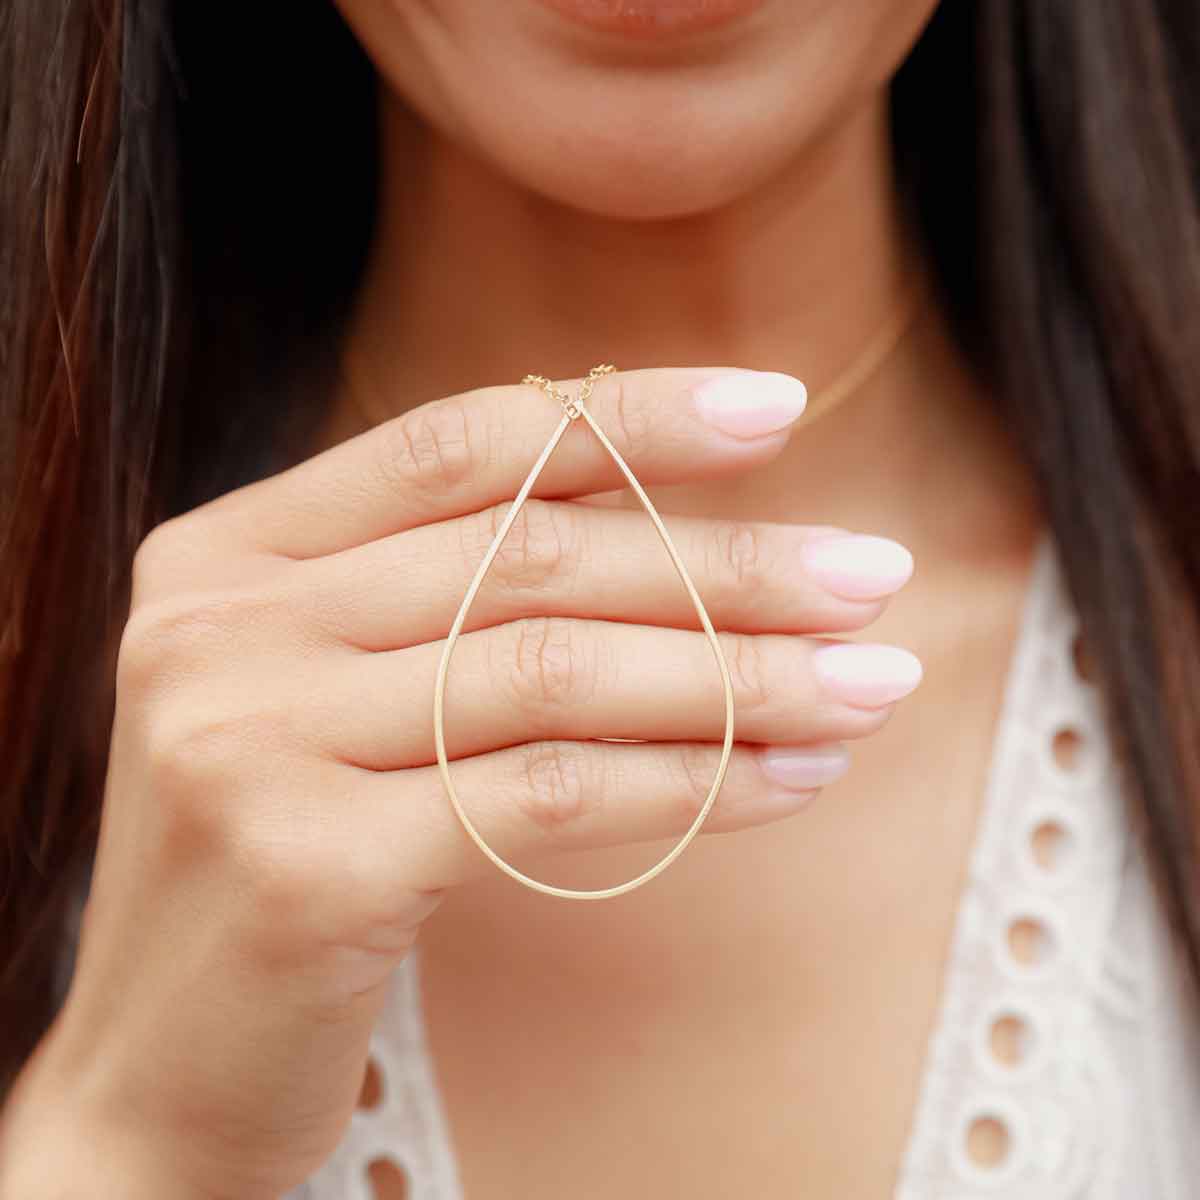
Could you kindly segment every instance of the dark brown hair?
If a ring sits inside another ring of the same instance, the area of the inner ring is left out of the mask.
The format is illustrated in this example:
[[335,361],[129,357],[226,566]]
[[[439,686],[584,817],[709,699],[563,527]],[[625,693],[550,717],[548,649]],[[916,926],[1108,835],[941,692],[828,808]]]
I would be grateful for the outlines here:
[[[111,716],[113,644],[126,610],[129,565],[137,543],[153,523],[284,464],[318,416],[371,233],[376,185],[375,76],[327,0],[242,5],[141,0],[7,0],[0,8],[0,920],[0,1083],[10,1078],[51,1016],[65,907],[92,854]],[[1134,818],[1152,853],[1166,910],[1194,974],[1200,978],[1195,832],[1200,801],[1200,30],[1192,0],[983,0],[942,4],[893,84],[893,131],[903,196],[922,236],[957,334],[1018,435],[1038,480],[1108,707]]]

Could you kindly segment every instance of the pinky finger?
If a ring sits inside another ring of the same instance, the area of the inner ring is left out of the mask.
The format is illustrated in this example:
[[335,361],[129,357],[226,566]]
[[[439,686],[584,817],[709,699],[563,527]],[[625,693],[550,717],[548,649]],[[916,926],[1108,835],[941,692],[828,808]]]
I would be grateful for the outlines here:
[[[449,769],[461,804],[475,830],[495,853],[518,869],[521,858],[684,836],[703,807],[719,766],[720,746],[706,743],[640,743],[545,741],[521,745],[452,762]],[[445,792],[437,766],[374,774],[368,781],[366,804],[379,807],[376,829],[384,819],[405,824],[393,843],[404,857],[401,873],[415,886],[431,890],[462,883],[497,868],[470,838]],[[821,788],[845,772],[849,761],[845,746],[836,743],[801,747],[734,747],[724,783],[698,834],[721,833],[764,824],[804,809]]]

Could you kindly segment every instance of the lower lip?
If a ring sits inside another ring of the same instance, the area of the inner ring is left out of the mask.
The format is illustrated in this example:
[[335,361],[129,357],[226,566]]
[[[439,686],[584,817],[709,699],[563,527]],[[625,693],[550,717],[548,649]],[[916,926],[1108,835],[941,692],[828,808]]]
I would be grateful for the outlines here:
[[714,28],[746,15],[761,5],[764,0],[540,0],[545,6],[582,25],[604,32],[647,37],[671,35]]

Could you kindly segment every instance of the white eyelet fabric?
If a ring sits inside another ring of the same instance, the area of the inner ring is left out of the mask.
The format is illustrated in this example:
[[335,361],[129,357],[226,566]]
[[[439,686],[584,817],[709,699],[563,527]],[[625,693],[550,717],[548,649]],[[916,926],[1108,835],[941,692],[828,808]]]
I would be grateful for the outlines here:
[[[1128,829],[1117,772],[1109,750],[1098,693],[1078,672],[1075,648],[1077,625],[1049,533],[1039,544],[1006,683],[982,810],[948,959],[942,993],[909,1138],[892,1200],[1194,1200],[1200,1192],[1200,1021],[1187,1007],[1179,965],[1151,892],[1145,863]],[[418,943],[397,970],[371,1049],[383,1090],[375,1108],[357,1111],[336,1154],[289,1200],[375,1200],[367,1172],[373,1160],[386,1159],[408,1178],[407,1200],[463,1200],[447,1124],[425,1035],[420,995]]]
[[300,1189],[284,1200],[376,1200],[368,1175],[372,1163],[382,1159],[404,1175],[407,1185],[406,1200],[462,1200],[462,1193],[424,1027],[417,967],[419,940],[393,974],[388,999],[372,1037],[370,1056],[380,1082],[378,1102],[369,1109],[357,1108],[334,1156]]
[[1116,764],[1112,761],[1098,692],[1078,674],[1075,649],[1078,628],[1051,539],[1041,541],[1002,706],[989,783],[959,911],[922,1088],[894,1200],[977,1200],[997,1196],[1036,1200],[1182,1200],[1200,1195],[1200,1043],[1143,858],[1128,825]]

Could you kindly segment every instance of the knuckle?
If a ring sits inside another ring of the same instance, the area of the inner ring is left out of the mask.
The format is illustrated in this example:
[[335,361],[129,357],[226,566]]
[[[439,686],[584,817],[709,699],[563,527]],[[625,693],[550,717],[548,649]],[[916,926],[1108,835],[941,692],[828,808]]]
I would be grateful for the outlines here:
[[752,712],[767,707],[772,699],[766,648],[761,638],[751,635],[719,635],[733,684],[738,708],[743,712]]
[[526,744],[522,749],[521,779],[523,787],[518,800],[519,809],[541,832],[554,836],[566,826],[576,821],[597,805],[600,792],[595,783],[589,757],[583,746],[572,743],[539,742]]
[[507,508],[504,503],[468,513],[457,519],[458,548],[462,565],[469,577],[476,569],[498,532]]
[[161,678],[178,667],[182,658],[189,657],[213,630],[205,628],[204,606],[198,606],[192,598],[171,598],[157,600],[133,610],[122,631],[117,654],[117,685],[119,693],[144,691]]
[[194,551],[185,532],[185,517],[174,517],[154,526],[145,536],[135,550],[131,565],[132,602],[136,605],[144,598],[159,593],[184,563],[194,557]]
[[155,792],[165,797],[203,795],[208,796],[229,791],[240,777],[248,774],[247,767],[278,739],[278,723],[274,715],[239,713],[175,716],[169,710],[148,721],[145,736],[145,760]]
[[[204,858],[259,869],[251,837],[252,826],[278,772],[278,750],[284,736],[280,715],[273,712],[184,715],[170,708],[146,721],[142,733],[143,778],[154,804],[165,854],[174,861]],[[276,821],[271,824],[277,832],[287,824]]]
[[594,691],[597,672],[594,648],[589,648],[588,639],[581,636],[577,623],[565,618],[533,617],[514,622],[511,666],[513,690],[517,703],[525,709],[536,713],[585,702]]
[[469,416],[464,402],[459,399],[449,399],[415,409],[387,423],[382,443],[382,468],[388,480],[403,487],[426,486],[433,488],[455,487],[470,474],[473,459]]
[[159,713],[147,723],[143,736],[143,757],[146,783],[161,819],[165,843],[185,859],[216,850],[224,854],[235,831],[235,806],[229,803],[244,752],[242,722],[226,718],[180,717],[169,712]]
[[760,530],[751,523],[733,521],[720,523],[715,527],[712,545],[714,560],[710,565],[716,578],[727,578],[739,591],[755,589],[765,581],[764,549]]
[[[505,587],[517,591],[540,588],[563,572],[571,556],[570,550],[573,520],[561,505],[533,499],[526,501],[514,520],[492,566],[492,572]],[[512,506],[507,503],[490,509],[491,539],[495,537]]]
[[248,631],[279,623],[280,616],[277,598],[248,589],[242,592],[195,594],[163,598],[142,605],[132,611],[124,627],[118,648],[117,667],[118,687],[135,691],[186,665],[191,672],[204,665],[239,661],[235,650]]
[[640,397],[621,372],[609,377],[609,385],[613,390],[612,398],[614,426],[626,449],[636,455],[651,442],[654,420],[644,396]]
[[162,664],[161,652],[161,637],[157,613],[151,609],[143,608],[134,611],[124,626],[117,649],[116,684],[118,695],[143,691],[157,676]]

